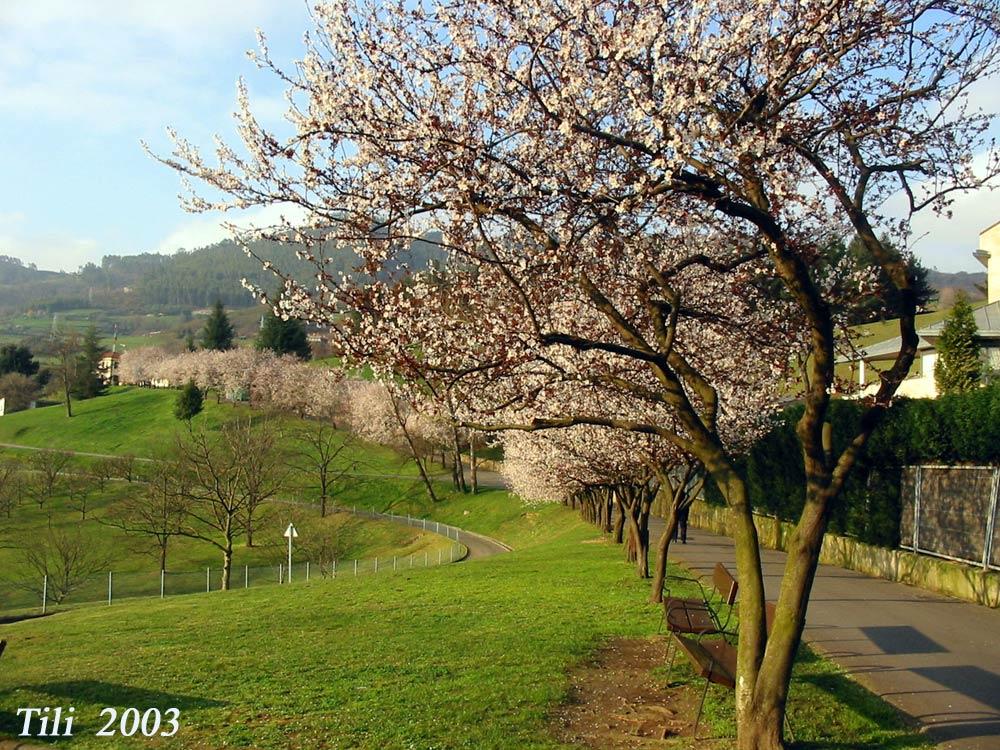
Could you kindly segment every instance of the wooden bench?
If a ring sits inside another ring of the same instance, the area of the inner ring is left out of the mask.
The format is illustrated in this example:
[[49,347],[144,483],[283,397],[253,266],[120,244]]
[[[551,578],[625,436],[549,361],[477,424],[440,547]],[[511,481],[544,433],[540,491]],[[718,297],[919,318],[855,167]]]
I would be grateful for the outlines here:
[[[698,580],[702,596],[697,599],[668,596],[663,597],[663,624],[668,632],[676,634],[694,635],[700,638],[707,635],[722,634],[726,633],[732,614],[732,610],[738,591],[738,583],[723,564],[717,563],[714,568],[711,580],[713,584],[708,589]],[[677,649],[670,649],[671,653],[668,670],[668,683]],[[723,605],[726,611],[724,620],[722,615]]]
[[[675,649],[683,652],[694,669],[696,676],[706,679],[694,726],[694,738],[698,739],[697,733],[709,686],[714,683],[735,691],[737,668],[737,647],[723,638],[708,640],[699,640],[674,633]],[[765,616],[766,632],[770,634],[776,611],[775,605],[770,602],[765,602]],[[786,714],[785,721],[789,736],[794,742],[794,737]]]
[[[723,564],[716,563],[712,576],[712,587],[706,588],[700,580],[695,580],[701,589],[701,597],[696,599],[675,597],[668,595],[663,597],[664,618],[663,623],[668,631],[681,633],[702,635],[722,632],[724,628],[721,619],[721,605],[731,608],[735,602],[739,585]],[[714,603],[717,598],[719,603]]]

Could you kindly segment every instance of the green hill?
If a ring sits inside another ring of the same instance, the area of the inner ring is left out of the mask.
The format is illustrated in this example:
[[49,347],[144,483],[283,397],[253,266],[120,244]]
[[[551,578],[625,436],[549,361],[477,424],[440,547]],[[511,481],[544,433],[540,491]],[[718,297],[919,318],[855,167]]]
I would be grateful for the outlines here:
[[[11,645],[0,664],[0,732],[14,733],[16,706],[75,705],[78,728],[74,738],[58,745],[75,748],[181,747],[186,748],[482,748],[487,749],[564,748],[549,726],[550,713],[569,696],[567,672],[613,636],[647,637],[655,634],[659,613],[644,602],[645,583],[635,579],[615,546],[594,543],[596,532],[560,505],[531,511],[495,492],[491,496],[449,502],[448,513],[461,515],[468,526],[496,532],[520,547],[508,555],[441,568],[357,579],[315,581],[283,587],[128,603],[111,608],[96,608],[0,627]],[[892,710],[838,673],[830,664],[803,650],[791,691],[790,717],[798,739],[810,747],[922,747],[924,742],[904,728]],[[181,725],[176,742],[94,737],[102,707],[179,708]],[[731,733],[731,693],[710,690],[707,712],[714,732]],[[674,672],[687,699],[695,700],[701,686],[680,668]],[[697,747],[728,747],[729,739],[716,744],[699,741]],[[663,747],[688,747],[682,740]]]
[[[114,606],[85,606],[48,617],[0,625],[0,637],[10,642],[0,662],[0,737],[19,733],[18,707],[74,706],[75,733],[57,744],[69,748],[321,748],[518,750],[575,747],[553,727],[555,711],[572,698],[568,671],[591,660],[597,649],[618,637],[656,639],[660,609],[645,603],[648,583],[635,578],[620,549],[564,506],[527,507],[500,490],[469,497],[443,493],[448,499],[431,507],[419,492],[406,493],[403,479],[375,478],[358,489],[370,504],[437,518],[502,539],[515,548],[510,554],[445,567],[302,581],[290,585],[115,602]],[[925,747],[891,709],[803,647],[791,688],[790,720],[803,747]],[[80,405],[79,416],[68,420],[55,408],[0,418],[0,440],[104,452],[127,450],[151,454],[170,434],[176,421],[164,415],[173,393],[127,389]],[[177,738],[98,737],[102,708],[179,710]],[[709,729],[722,739],[712,742],[675,739],[662,747],[730,747],[732,732],[732,695],[713,688],[706,709]],[[703,683],[680,666],[673,673],[680,706],[695,706]],[[389,450],[358,445],[359,452],[388,475],[407,472]],[[208,404],[204,424],[216,426],[241,409]],[[666,670],[659,666],[649,678],[664,684]],[[379,542],[390,547],[402,541],[387,535]]]
[[[38,592],[21,589],[22,584],[40,578],[23,551],[26,540],[46,538],[49,532],[79,536],[103,561],[100,574],[93,574],[67,598],[67,604],[99,600],[106,595],[108,570],[114,573],[118,598],[159,591],[159,558],[150,538],[135,536],[101,523],[117,503],[144,492],[141,482],[109,481],[102,487],[88,480],[87,512],[83,513],[71,492],[74,479],[92,472],[101,460],[99,454],[137,456],[135,471],[141,476],[149,467],[148,459],[164,455],[184,429],[172,414],[176,391],[120,387],[110,395],[77,403],[71,420],[58,405],[0,417],[0,442],[20,447],[0,447],[0,459],[27,468],[38,447],[71,451],[85,448],[90,455],[76,455],[66,467],[59,487],[51,499],[36,503],[27,496],[9,517],[0,517],[0,616],[36,606],[40,599]],[[286,476],[286,487],[276,501],[265,505],[257,515],[254,547],[241,542],[234,551],[234,566],[240,574],[247,565],[249,579],[275,581],[278,564],[284,561],[285,544],[281,534],[291,520],[307,534],[336,540],[339,554],[346,559],[435,554],[450,544],[442,537],[386,522],[365,521],[345,514],[319,519],[308,477],[295,469]],[[366,475],[339,483],[332,505],[347,506],[391,503],[420,492],[408,466],[393,452],[373,445],[349,445],[338,458],[343,468],[357,463],[357,472]],[[167,543],[168,592],[203,590],[207,568],[213,568],[218,579],[220,552],[203,541],[178,536]],[[193,420],[194,427],[216,430],[226,421],[252,413],[246,406],[218,405],[209,399],[205,411]],[[280,418],[280,429],[301,426],[300,419]],[[256,415],[261,424],[272,417]],[[368,475],[391,475],[381,479]]]

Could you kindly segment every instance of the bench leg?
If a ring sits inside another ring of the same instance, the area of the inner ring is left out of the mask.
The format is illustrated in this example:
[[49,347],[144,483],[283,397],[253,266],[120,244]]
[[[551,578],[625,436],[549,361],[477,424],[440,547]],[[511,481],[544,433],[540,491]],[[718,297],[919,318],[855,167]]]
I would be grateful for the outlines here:
[[672,637],[668,642],[668,654],[669,656],[668,663],[667,687],[672,683],[672,668],[676,657],[677,647],[674,643],[674,639]]
[[705,682],[705,687],[702,694],[695,722],[693,735],[696,740],[699,739],[698,734],[698,729],[700,722],[700,718],[702,714],[704,705],[706,699],[709,686],[712,683],[707,678]]

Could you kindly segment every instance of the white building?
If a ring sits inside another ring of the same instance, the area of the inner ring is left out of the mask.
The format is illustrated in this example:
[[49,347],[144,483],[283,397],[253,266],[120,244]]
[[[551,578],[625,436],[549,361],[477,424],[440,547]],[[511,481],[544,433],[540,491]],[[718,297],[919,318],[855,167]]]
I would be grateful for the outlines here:
[[[987,366],[1000,371],[1000,221],[980,233],[979,248],[974,255],[987,269],[987,304],[974,311],[978,340]],[[944,325],[944,320],[917,330],[919,338],[918,352],[907,379],[900,384],[897,395],[915,398],[932,398],[937,396],[934,368],[938,356],[935,346]],[[859,350],[859,357],[840,359],[852,364],[853,376],[863,388],[859,396],[874,394],[879,384],[878,373],[871,371],[890,367],[900,349],[900,338],[896,337]]]

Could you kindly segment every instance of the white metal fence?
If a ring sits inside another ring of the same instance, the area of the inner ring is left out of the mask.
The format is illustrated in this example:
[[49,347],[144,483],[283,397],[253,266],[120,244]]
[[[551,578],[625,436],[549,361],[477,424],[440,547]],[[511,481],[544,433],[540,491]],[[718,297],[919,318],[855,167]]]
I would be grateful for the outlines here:
[[[0,617],[37,612],[45,613],[55,607],[100,602],[111,604],[126,598],[160,597],[221,590],[223,572],[221,567],[207,567],[199,571],[132,573],[107,572],[88,576],[66,587],[55,575],[0,581]],[[451,542],[436,549],[411,554],[368,558],[334,560],[319,563],[315,561],[293,562],[291,569],[285,563],[263,566],[232,566],[230,590],[302,582],[317,578],[351,578],[445,565],[464,559],[468,551],[460,538],[467,532],[449,525],[425,519],[353,508],[335,510],[369,518],[391,521],[445,536]]]
[[1000,569],[1000,523],[998,519],[998,496],[1000,492],[1000,467],[966,466],[912,466],[903,468],[901,494],[900,547],[917,552],[980,565],[985,569]]

